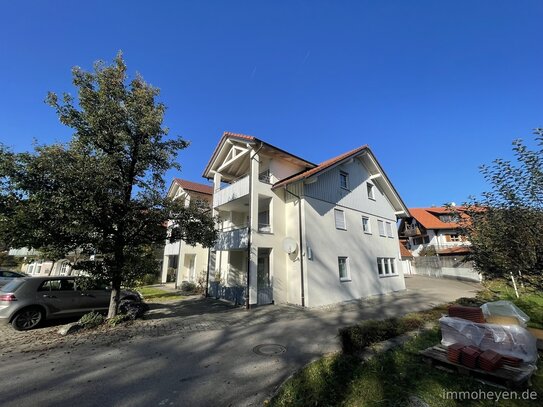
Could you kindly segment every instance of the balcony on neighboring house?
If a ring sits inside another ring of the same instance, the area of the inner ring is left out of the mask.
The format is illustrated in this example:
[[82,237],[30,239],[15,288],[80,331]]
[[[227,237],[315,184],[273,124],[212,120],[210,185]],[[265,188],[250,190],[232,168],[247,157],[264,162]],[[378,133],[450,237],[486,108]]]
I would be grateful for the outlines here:
[[248,227],[240,227],[231,229],[219,231],[217,240],[215,244],[215,250],[224,251],[228,250],[247,249],[248,245]]
[[249,194],[249,177],[248,175],[238,180],[233,182],[228,186],[224,188],[219,190],[215,190],[213,197],[213,207],[215,208],[240,198],[245,196]]
[[412,250],[419,251],[425,249],[435,250],[436,253],[441,254],[451,254],[465,252],[470,252],[471,243],[464,241],[462,242],[445,242],[437,244],[427,244],[413,245]]
[[8,255],[11,256],[20,257],[35,256],[40,255],[38,251],[34,249],[29,248],[31,249],[24,247],[26,248],[19,248],[17,249],[13,248],[9,249]]
[[404,233],[405,236],[410,237],[417,236],[421,234],[421,232],[419,228],[415,225],[410,225],[406,224],[405,226]]

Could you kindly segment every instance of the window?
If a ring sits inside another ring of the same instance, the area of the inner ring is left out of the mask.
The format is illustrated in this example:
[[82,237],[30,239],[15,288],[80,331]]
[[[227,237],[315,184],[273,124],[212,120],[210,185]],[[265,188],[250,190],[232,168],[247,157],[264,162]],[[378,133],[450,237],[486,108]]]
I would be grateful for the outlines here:
[[367,190],[368,198],[374,200],[375,200],[375,188],[373,184],[369,183],[367,183]]
[[447,243],[448,242],[460,242],[461,240],[459,234],[451,234],[449,235],[445,235]]
[[393,237],[392,226],[390,222],[386,222],[386,232],[387,236],[391,238]]
[[334,208],[335,225],[336,229],[346,230],[346,228],[345,215],[343,210],[335,209]]
[[363,216],[362,217],[362,226],[364,233],[372,234],[371,233],[371,226],[369,217]]
[[385,236],[385,231],[384,222],[382,220],[378,220],[378,223],[379,235],[384,237]]
[[35,266],[34,274],[40,274],[42,266],[42,262],[40,261],[36,263]]
[[66,261],[61,264],[61,266],[59,274],[63,276],[68,274],[68,267],[69,263]]
[[460,219],[459,219],[458,215],[454,214],[446,214],[442,215],[439,215],[440,222],[441,221],[447,223],[458,223]]
[[427,244],[431,241],[430,240],[428,235],[425,235],[421,237],[414,237],[413,240],[413,245]]
[[271,232],[270,219],[270,214],[269,210],[264,210],[266,211],[259,212],[258,215],[258,231],[260,232],[269,233]]
[[381,277],[397,275],[395,263],[395,258],[377,258],[378,275]]
[[343,171],[340,171],[340,187],[344,189],[348,189],[348,173]]
[[39,291],[75,291],[75,280],[59,279],[61,280],[47,280],[40,286]]
[[340,281],[349,281],[351,280],[350,275],[350,273],[348,261],[348,257],[338,257],[338,263],[339,277]]

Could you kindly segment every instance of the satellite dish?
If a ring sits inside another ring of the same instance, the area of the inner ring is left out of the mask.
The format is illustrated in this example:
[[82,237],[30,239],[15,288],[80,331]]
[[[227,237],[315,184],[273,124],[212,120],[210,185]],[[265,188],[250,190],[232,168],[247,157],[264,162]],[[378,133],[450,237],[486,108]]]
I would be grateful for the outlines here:
[[287,254],[291,254],[297,250],[297,244],[295,240],[291,238],[288,237],[283,240],[283,244],[282,245],[283,249]]

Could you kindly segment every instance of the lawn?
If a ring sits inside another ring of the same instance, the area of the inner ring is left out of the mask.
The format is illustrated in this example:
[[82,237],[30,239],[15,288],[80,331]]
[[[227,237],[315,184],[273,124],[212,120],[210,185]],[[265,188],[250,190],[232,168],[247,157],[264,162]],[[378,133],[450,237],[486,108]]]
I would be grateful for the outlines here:
[[146,301],[155,300],[165,300],[170,301],[181,300],[189,297],[182,295],[178,292],[174,292],[166,290],[151,286],[143,286],[137,288],[137,291],[141,293]]
[[[380,354],[366,362],[362,363],[357,357],[341,353],[336,353],[321,359],[307,366],[284,384],[274,399],[270,401],[270,406],[401,406],[418,405],[409,398],[415,397],[422,400],[432,407],[464,405],[479,406],[541,406],[543,398],[543,363],[538,362],[538,369],[532,378],[533,385],[529,390],[537,393],[536,400],[501,400],[497,404],[495,400],[455,400],[446,397],[447,392],[498,392],[502,398],[511,394],[502,389],[483,384],[470,377],[444,372],[428,366],[419,355],[419,351],[439,343],[442,337],[438,327],[421,333],[399,348]],[[513,301],[531,317],[534,327],[543,323],[542,313],[543,297],[535,293],[526,293],[518,300],[507,284],[491,285],[479,294],[476,303],[491,299],[508,299]],[[412,319],[418,316],[423,319],[436,321],[444,307],[407,316]],[[508,397],[522,396],[522,390]]]

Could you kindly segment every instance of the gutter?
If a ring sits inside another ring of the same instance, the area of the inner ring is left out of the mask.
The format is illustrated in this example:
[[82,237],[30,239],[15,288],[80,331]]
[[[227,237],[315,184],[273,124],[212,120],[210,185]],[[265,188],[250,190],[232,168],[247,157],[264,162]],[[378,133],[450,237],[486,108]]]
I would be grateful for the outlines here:
[[286,184],[284,187],[284,191],[290,194],[298,199],[299,213],[298,212],[299,222],[299,255],[300,261],[301,283],[301,306],[305,308],[305,299],[304,278],[303,255],[303,246],[302,223],[302,214],[301,205],[302,201],[301,197],[288,190]]

